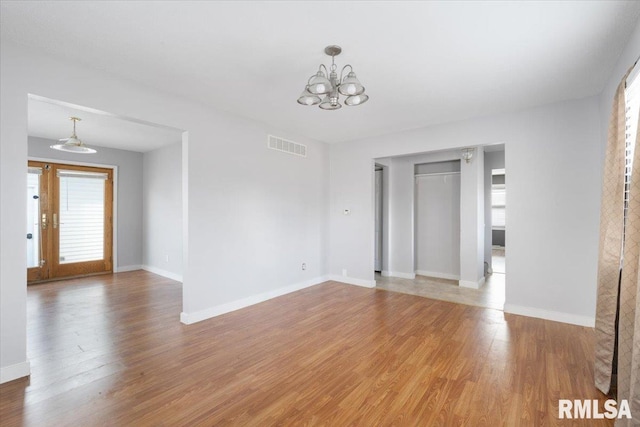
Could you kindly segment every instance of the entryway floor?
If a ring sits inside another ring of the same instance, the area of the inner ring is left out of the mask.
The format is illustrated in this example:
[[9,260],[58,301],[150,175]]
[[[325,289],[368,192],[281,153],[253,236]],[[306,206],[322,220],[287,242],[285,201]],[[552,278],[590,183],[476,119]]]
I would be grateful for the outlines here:
[[478,289],[472,289],[460,287],[457,281],[423,276],[418,276],[414,279],[405,279],[393,277],[384,277],[379,273],[375,273],[376,287],[379,289],[424,297],[439,300],[499,310],[503,310],[505,298],[505,273],[494,273],[486,277],[485,285]]

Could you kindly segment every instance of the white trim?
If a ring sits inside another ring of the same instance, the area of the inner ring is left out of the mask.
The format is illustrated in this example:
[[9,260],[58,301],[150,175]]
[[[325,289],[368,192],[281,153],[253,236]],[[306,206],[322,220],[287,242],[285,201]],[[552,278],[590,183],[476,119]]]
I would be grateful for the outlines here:
[[128,265],[130,266],[114,267],[114,273],[119,273],[133,271],[144,269],[142,265]]
[[382,270],[381,273],[382,276],[385,277],[391,277],[391,272],[390,272],[386,270]]
[[591,328],[595,327],[595,317],[578,315],[541,309],[532,307],[528,307],[505,303],[502,311],[506,313],[525,316],[537,318],[582,326],[591,327]]
[[8,366],[0,368],[0,384],[7,382],[12,381],[19,378],[29,376],[30,374],[30,363],[28,359],[26,361]]
[[328,280],[330,280],[342,283],[360,286],[368,288],[373,288],[377,285],[375,280],[368,280],[353,278],[347,276],[337,275],[330,275]]
[[181,275],[174,273],[155,267],[147,265],[143,265],[142,264],[141,269],[173,280],[181,282],[183,281],[183,279],[182,275]]
[[435,272],[430,271],[416,270],[416,275],[426,276],[435,278],[439,278],[453,280],[460,280],[460,276],[458,275],[445,273]]
[[191,324],[237,310],[256,304],[290,293],[309,287],[322,283],[328,280],[327,276],[322,276],[295,284],[259,294],[250,296],[242,299],[233,301],[190,313],[182,312],[180,315],[180,321],[185,324]]
[[459,280],[459,286],[465,288],[476,289],[480,289],[485,283],[485,277],[480,278],[476,283],[475,281]]

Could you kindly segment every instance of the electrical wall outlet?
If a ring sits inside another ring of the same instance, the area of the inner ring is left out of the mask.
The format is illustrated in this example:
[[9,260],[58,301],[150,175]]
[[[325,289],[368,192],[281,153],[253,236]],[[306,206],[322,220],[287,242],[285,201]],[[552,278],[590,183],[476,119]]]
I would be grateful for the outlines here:
[[306,270],[307,266],[306,263],[302,263],[302,270]]

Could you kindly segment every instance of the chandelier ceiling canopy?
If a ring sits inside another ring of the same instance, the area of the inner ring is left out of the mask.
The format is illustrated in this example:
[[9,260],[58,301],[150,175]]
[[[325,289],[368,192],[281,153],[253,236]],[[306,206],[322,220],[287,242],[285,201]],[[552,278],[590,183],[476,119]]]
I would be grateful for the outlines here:
[[[324,52],[332,58],[332,63],[329,70],[322,63],[319,67],[318,72],[309,78],[306,86],[297,101],[299,104],[307,106],[316,105],[325,110],[336,110],[342,107],[339,101],[339,95],[346,96],[344,103],[348,106],[360,105],[370,98],[364,93],[365,89],[357,78],[352,66],[348,64],[342,68],[339,79],[334,58],[342,52],[341,46],[331,45],[325,48]],[[345,70],[349,67],[349,71],[345,76]],[[324,98],[320,97],[324,94]]]

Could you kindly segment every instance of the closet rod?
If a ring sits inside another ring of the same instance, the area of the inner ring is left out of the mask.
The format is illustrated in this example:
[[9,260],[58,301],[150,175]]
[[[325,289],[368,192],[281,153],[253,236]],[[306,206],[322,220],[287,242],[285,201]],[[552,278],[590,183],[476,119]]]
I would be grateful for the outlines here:
[[429,176],[448,175],[456,174],[460,174],[460,172],[458,171],[455,171],[451,172],[439,172],[429,173],[419,174],[415,174],[415,177]]

